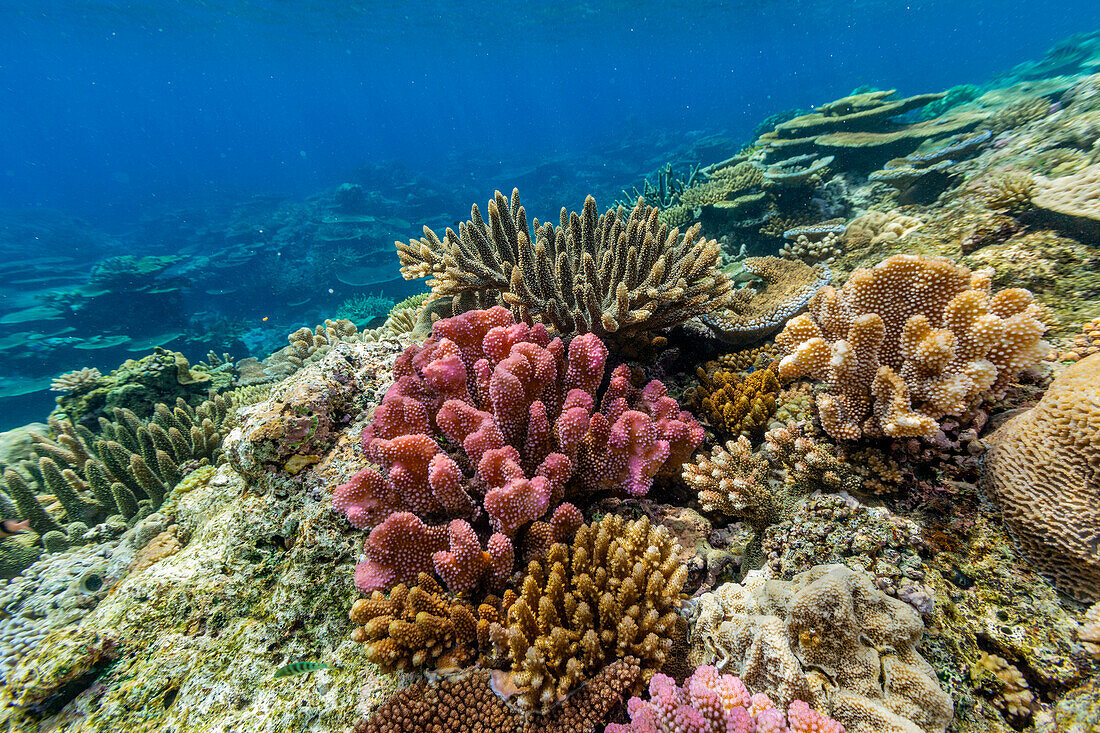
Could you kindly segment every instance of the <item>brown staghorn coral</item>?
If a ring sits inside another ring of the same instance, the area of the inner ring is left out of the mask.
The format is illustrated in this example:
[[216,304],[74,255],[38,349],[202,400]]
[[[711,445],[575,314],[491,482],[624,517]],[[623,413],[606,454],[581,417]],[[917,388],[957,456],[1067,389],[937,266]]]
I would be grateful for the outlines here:
[[736,344],[745,344],[764,339],[779,330],[788,319],[801,310],[815,293],[828,284],[831,276],[828,267],[822,264],[811,266],[801,262],[773,257],[751,257],[742,261],[744,269],[761,280],[761,285],[754,284],[738,289],[725,307],[716,307],[714,311],[700,318],[724,342]]
[[387,671],[429,668],[442,669],[461,667],[478,656],[479,636],[487,643],[488,623],[499,621],[499,604],[488,600],[475,608],[468,603],[448,595],[429,574],[420,573],[414,585],[399,584],[386,593],[375,591],[370,598],[360,598],[353,604],[349,616],[356,628],[351,639],[365,645],[367,659]]
[[679,562],[680,547],[663,527],[652,527],[646,517],[629,523],[616,515],[606,515],[603,519],[580,528],[571,546],[555,544],[541,562],[530,562],[518,598],[508,608],[505,623],[491,626],[492,642],[511,660],[512,670],[507,686],[515,692],[516,704],[525,711],[547,711],[609,661],[629,656],[639,658],[644,682],[664,664],[680,624],[678,609],[688,569]]
[[712,426],[727,436],[750,435],[762,433],[777,407],[776,399],[780,388],[775,372],[770,369],[760,369],[742,377],[734,371],[714,370],[709,373],[702,368],[697,368],[697,375],[700,383],[695,394],[700,407]]
[[358,722],[353,733],[592,733],[621,701],[623,695],[635,685],[640,673],[638,660],[628,657],[611,663],[589,678],[581,689],[544,715],[525,715],[513,709],[499,696],[498,673],[476,668],[432,682],[420,681],[390,697],[370,717]]
[[1008,421],[984,440],[989,448],[982,463],[982,487],[1001,508],[1006,523],[1033,564],[1062,591],[1088,602],[1100,600],[1100,355],[1093,355],[1071,366],[1055,379],[1036,407]]
[[476,294],[502,298],[524,322],[545,321],[564,334],[593,332],[600,335],[667,328],[721,306],[729,299],[730,287],[727,277],[716,269],[720,252],[718,242],[700,237],[698,224],[683,233],[660,224],[657,210],[639,201],[630,213],[621,208],[598,215],[595,200],[588,196],[580,215],[562,209],[559,227],[534,221],[533,241],[516,189],[510,200],[498,191],[487,207],[488,224],[474,205],[470,220],[460,225],[458,234],[449,228],[442,240],[427,227],[422,240],[396,244],[405,279],[429,277],[434,299]]
[[897,254],[868,269],[857,270],[840,290],[825,288],[809,302],[809,313],[793,318],[776,340],[790,353],[780,361],[779,374],[784,381],[804,376],[827,380],[828,392],[817,397],[818,412],[825,430],[835,439],[854,440],[864,435],[931,438],[939,428],[937,420],[945,415],[959,415],[984,396],[1000,394],[1022,370],[1039,362],[1050,348],[1041,338],[1046,328],[1039,318],[1041,310],[1027,290],[1011,289],[992,294],[989,277],[944,258]]
[[953,718],[953,699],[941,689],[934,669],[917,651],[924,629],[919,613],[907,604],[876,589],[868,576],[840,565],[822,565],[797,575],[791,581],[767,580],[755,575],[743,584],[729,583],[699,598],[689,659],[692,664],[714,664],[741,678],[749,689],[763,692],[783,706],[798,698],[841,722],[849,733],[943,733]]

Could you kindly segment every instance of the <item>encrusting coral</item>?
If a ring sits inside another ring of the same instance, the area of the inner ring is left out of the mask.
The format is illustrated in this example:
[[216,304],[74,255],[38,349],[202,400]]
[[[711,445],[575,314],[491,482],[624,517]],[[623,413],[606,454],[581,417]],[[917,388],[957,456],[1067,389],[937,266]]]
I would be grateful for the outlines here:
[[1034,565],[1052,580],[1060,590],[1088,602],[1100,600],[1100,471],[1100,355],[1092,355],[1065,370],[1057,377],[1035,407],[1005,422],[998,430],[984,439],[988,448],[982,466],[982,486],[1000,507],[1006,524]]
[[649,684],[650,700],[633,697],[626,704],[632,722],[627,725],[614,723],[607,726],[606,733],[780,733],[844,733],[844,727],[839,723],[819,713],[800,700],[794,700],[786,711],[776,708],[765,692],[751,695],[741,680],[707,665],[699,667],[679,687],[671,677],[661,674],[654,675]]
[[639,201],[630,213],[621,208],[598,215],[595,200],[588,196],[580,215],[562,209],[559,227],[534,221],[533,239],[516,190],[510,200],[498,191],[487,207],[488,225],[475,204],[470,220],[460,225],[457,235],[449,228],[442,240],[426,226],[422,240],[396,243],[405,279],[429,278],[433,299],[455,297],[455,313],[462,311],[461,298],[468,293],[503,300],[526,324],[541,320],[564,335],[591,332],[601,336],[613,333],[654,330],[679,324],[723,305],[731,292],[728,278],[716,269],[720,252],[718,242],[700,237],[698,224],[683,233],[659,223],[658,211]]
[[953,699],[941,689],[934,670],[916,649],[923,632],[923,623],[914,608],[875,589],[868,577],[844,566],[817,566],[787,582],[753,577],[743,585],[729,583],[699,598],[691,639],[690,663],[712,664],[739,676],[748,688],[765,693],[780,706],[800,699],[843,724],[848,733],[906,732],[943,733],[953,718]]
[[783,381],[805,376],[826,380],[829,390],[816,399],[824,430],[835,439],[854,440],[864,435],[931,438],[938,431],[940,417],[961,414],[982,397],[1001,394],[1023,370],[1039,362],[1050,349],[1042,339],[1046,327],[1040,319],[1041,311],[1029,291],[1017,288],[991,293],[990,277],[944,258],[897,254],[868,269],[858,269],[841,289],[825,288],[809,303],[809,313],[790,320],[775,340],[789,351],[778,367]]
[[829,283],[832,274],[824,263],[811,266],[797,260],[789,260],[773,257],[753,257],[741,261],[744,269],[761,280],[762,284],[750,284],[735,291],[728,305],[717,304],[714,310],[700,318],[722,341],[734,344],[747,344],[764,339],[778,331],[788,319],[800,311],[817,292]]
[[493,644],[511,659],[511,673],[499,689],[510,690],[521,710],[548,711],[608,662],[630,656],[638,659],[644,683],[664,664],[678,632],[682,630],[678,609],[688,569],[679,561],[680,547],[664,527],[653,527],[645,517],[628,523],[616,515],[606,515],[602,520],[581,527],[571,545],[555,544],[542,560],[530,562],[516,601],[507,609],[505,622],[489,627]]
[[[683,412],[657,380],[640,390],[633,385],[626,365],[614,369],[597,411],[596,393],[603,380],[608,350],[593,333],[573,338],[567,350],[559,338],[551,339],[544,325],[515,324],[508,309],[498,306],[486,311],[472,311],[434,323],[432,339],[404,351],[393,369],[397,382],[387,391],[361,441],[365,455],[382,466],[382,472],[366,467],[335,491],[332,504],[358,528],[372,529],[364,547],[366,559],[356,570],[356,586],[365,593],[435,570],[453,592],[469,591],[483,582],[494,586],[511,572],[516,547],[535,553],[570,535],[580,523],[579,510],[562,500],[573,494],[609,490],[643,496],[658,474],[675,472],[703,438],[703,429],[688,412]],[[446,526],[424,524],[439,519],[453,520]]]

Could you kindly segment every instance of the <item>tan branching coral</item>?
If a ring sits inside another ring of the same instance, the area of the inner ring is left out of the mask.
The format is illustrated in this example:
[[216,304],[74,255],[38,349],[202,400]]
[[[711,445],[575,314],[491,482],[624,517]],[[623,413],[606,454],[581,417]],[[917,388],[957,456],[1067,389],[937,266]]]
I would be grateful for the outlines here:
[[1019,669],[1001,656],[982,651],[978,660],[972,667],[970,674],[972,680],[981,683],[983,676],[992,680],[995,688],[993,698],[994,705],[1012,718],[1020,719],[1030,717],[1031,713],[1030,705],[1035,698],[1027,682]]
[[98,368],[84,368],[68,372],[60,375],[52,380],[50,390],[54,391],[67,392],[74,394],[78,394],[93,388],[102,376]]
[[827,447],[803,436],[795,424],[769,430],[765,435],[765,446],[758,452],[753,452],[751,442],[744,436],[713,449],[710,455],[700,455],[695,462],[684,464],[682,476],[686,484],[696,492],[703,510],[743,520],[755,533],[745,552],[744,566],[753,568],[762,564],[761,543],[765,529],[788,518],[798,500],[814,491],[850,491],[859,488],[859,481],[848,466]]
[[761,279],[761,284],[751,284],[735,291],[727,307],[717,307],[712,313],[702,316],[701,320],[724,342],[736,344],[746,344],[766,338],[780,329],[786,321],[800,311],[815,294],[830,281],[831,275],[828,267],[823,264],[811,266],[800,261],[771,257],[750,257],[742,261],[743,269]]
[[1030,560],[1064,592],[1089,602],[1100,600],[1100,405],[1100,355],[1093,355],[1071,366],[1054,381],[1037,406],[1005,423],[985,441],[989,448],[983,462],[982,485],[1001,508],[1006,523]]
[[547,711],[598,670],[614,660],[632,656],[639,660],[645,682],[664,664],[681,620],[677,611],[688,570],[679,561],[680,547],[664,527],[653,527],[645,517],[629,523],[616,515],[606,515],[603,519],[580,528],[571,546],[555,544],[542,561],[530,562],[518,598],[509,606],[505,623],[491,626],[492,642],[511,660],[512,670],[504,688],[514,691],[516,704],[523,710]]
[[1033,97],[1005,106],[992,115],[985,124],[993,133],[999,133],[1026,125],[1047,116],[1051,109],[1051,104],[1045,97]]
[[754,577],[743,585],[729,583],[699,598],[688,660],[693,664],[713,664],[741,678],[749,689],[764,692],[781,706],[799,698],[842,723],[849,733],[916,732],[943,733],[953,718],[952,698],[940,688],[935,671],[917,650],[924,628],[920,616],[911,606],[876,589],[869,577],[841,565],[817,566],[788,582]]
[[990,209],[1011,214],[1019,214],[1032,208],[1036,190],[1036,178],[1026,171],[1007,169],[992,174],[979,189],[985,204]]
[[700,237],[700,226],[692,226],[683,234],[660,223],[657,210],[639,201],[631,212],[621,208],[598,215],[595,200],[588,196],[580,215],[562,209],[559,227],[534,221],[534,240],[516,190],[510,200],[498,191],[487,207],[488,224],[474,205],[470,220],[460,225],[458,234],[449,228],[442,240],[427,227],[422,240],[396,244],[405,279],[428,277],[434,298],[460,298],[465,294],[498,295],[523,321],[543,320],[564,334],[592,332],[601,335],[667,328],[722,306],[728,301],[731,286],[726,276],[716,269],[721,250],[716,241]]
[[499,621],[499,602],[487,601],[474,608],[470,604],[446,594],[430,575],[421,572],[412,587],[400,583],[385,594],[377,590],[368,598],[360,598],[353,605],[349,615],[356,628],[351,636],[354,641],[365,644],[367,659],[385,670],[446,669],[461,667],[477,658],[479,646],[479,629],[481,640],[488,644],[488,624]]
[[711,424],[726,436],[761,434],[776,410],[776,400],[780,387],[775,372],[770,369],[760,369],[742,377],[736,372],[724,370],[715,370],[710,373],[699,367],[696,372],[700,383],[696,393],[699,405]]
[[931,437],[937,432],[940,417],[961,414],[981,398],[1002,393],[1022,370],[1039,362],[1050,348],[1041,338],[1046,328],[1040,319],[1041,310],[1027,290],[1011,289],[992,294],[989,275],[974,272],[945,258],[897,254],[868,269],[858,269],[841,289],[825,288],[809,302],[809,313],[793,318],[776,340],[790,353],[780,361],[779,373],[783,381],[805,376],[826,380],[829,389],[816,400],[823,427],[834,439],[855,440],[862,436]]

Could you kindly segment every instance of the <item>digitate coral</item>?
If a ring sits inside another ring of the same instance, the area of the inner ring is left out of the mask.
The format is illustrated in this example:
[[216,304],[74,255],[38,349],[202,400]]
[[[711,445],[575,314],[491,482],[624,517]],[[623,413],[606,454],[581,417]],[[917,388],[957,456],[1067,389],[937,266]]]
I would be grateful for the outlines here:
[[742,585],[730,583],[699,598],[689,660],[694,664],[712,664],[738,675],[748,688],[765,693],[780,706],[800,699],[843,724],[849,733],[915,732],[944,733],[953,716],[953,701],[940,687],[934,671],[917,650],[924,626],[914,608],[875,589],[868,577],[844,566],[819,566],[795,576],[791,582],[754,578]]
[[971,678],[980,683],[983,677],[993,678],[993,703],[1013,719],[1024,719],[1031,716],[1030,706],[1034,698],[1028,684],[1019,669],[1000,656],[982,651],[978,660],[971,668]]
[[628,702],[631,724],[609,724],[606,733],[750,733],[754,731],[761,733],[844,733],[844,727],[839,723],[819,713],[800,700],[793,701],[786,712],[776,708],[765,693],[752,694],[736,676],[720,674],[712,665],[698,667],[680,688],[673,679],[663,674],[654,675],[649,684],[650,697],[648,701],[635,697]]
[[717,370],[709,373],[702,368],[697,368],[699,383],[697,397],[700,407],[712,425],[727,437],[761,434],[776,410],[776,400],[780,387],[775,372],[770,369],[759,369],[741,378],[736,372]]
[[502,688],[514,692],[515,702],[522,710],[547,711],[607,663],[628,656],[638,658],[644,682],[663,666],[680,626],[679,605],[688,569],[679,561],[680,547],[664,527],[653,527],[645,517],[628,523],[616,515],[606,515],[603,519],[580,528],[571,546],[555,544],[542,560],[529,563],[518,597],[507,610],[506,622],[490,627],[492,641],[511,660],[511,675]]
[[924,224],[920,219],[902,214],[896,211],[885,212],[871,211],[853,220],[847,225],[844,237],[845,245],[849,248],[872,246],[894,241],[902,238]]
[[825,287],[809,304],[810,312],[791,320],[776,340],[791,353],[780,361],[779,374],[784,381],[806,375],[827,380],[828,392],[818,396],[817,405],[823,427],[833,438],[851,440],[867,435],[932,437],[939,428],[938,418],[961,414],[983,396],[1001,394],[1022,370],[1039,362],[1050,348],[1041,338],[1046,328],[1039,318],[1040,310],[1029,291],[1017,288],[992,294],[989,277],[943,258],[897,254],[868,269],[857,270],[840,290]]
[[788,319],[800,311],[815,294],[831,280],[829,268],[823,264],[811,266],[796,260],[786,260],[774,257],[745,258],[742,264],[745,270],[760,279],[760,284],[753,283],[735,291],[729,305],[701,317],[702,322],[711,328],[720,339],[728,343],[745,344],[761,340],[778,331]]
[[1100,600],[1100,472],[1100,355],[1093,355],[1071,366],[1055,379],[1036,407],[1008,421],[984,440],[988,447],[982,466],[982,485],[1000,507],[1006,523],[1034,565],[1054,582],[1062,591],[1089,602]]
[[397,584],[386,594],[376,590],[370,597],[357,599],[350,612],[350,619],[357,627],[351,636],[353,640],[365,645],[367,659],[387,671],[419,669],[426,667],[448,669],[458,668],[475,659],[478,653],[479,623],[484,627],[483,639],[487,642],[487,623],[499,621],[499,610],[491,603],[481,603],[478,609],[463,601],[448,596],[430,575],[421,572],[414,585]]
[[354,733],[514,733],[591,733],[621,701],[621,696],[634,686],[640,671],[637,660],[629,657],[611,663],[590,677],[584,686],[545,714],[524,714],[512,708],[500,696],[499,673],[476,668],[432,682],[422,680],[389,698],[372,715],[355,726]]
[[[382,465],[382,472],[366,467],[335,492],[332,504],[358,528],[374,528],[366,543],[366,558],[357,571],[357,586],[366,593],[434,569],[454,591],[469,590],[482,581],[509,573],[514,543],[542,548],[569,535],[579,523],[577,509],[560,501],[572,494],[603,490],[622,491],[634,496],[645,494],[658,474],[676,471],[703,438],[703,428],[671,398],[657,380],[640,390],[633,386],[627,366],[617,367],[596,411],[596,393],[603,379],[608,350],[594,334],[575,337],[566,349],[559,338],[552,339],[543,325],[516,324],[507,309],[500,306],[435,322],[433,336],[421,346],[410,346],[394,365],[395,384],[387,391],[361,441],[366,456]],[[446,527],[430,527],[421,520],[458,519]]]
[[[700,238],[697,224],[682,234],[659,223],[657,210],[639,201],[630,213],[621,208],[598,216],[595,200],[588,196],[580,215],[562,209],[559,227],[534,221],[534,238],[530,233],[525,212],[514,189],[510,200],[498,191],[487,207],[488,225],[474,205],[470,220],[460,226],[457,235],[449,228],[441,241],[428,227],[422,240],[396,244],[405,279],[430,278],[434,298],[460,297],[467,293],[499,295],[523,322],[545,321],[564,335],[593,332],[598,335],[669,327],[724,305],[731,289],[727,278],[716,269],[720,250],[716,241]],[[455,313],[461,312],[456,300]]]
[[842,251],[843,243],[842,238],[846,231],[846,227],[842,220],[794,228],[785,231],[782,236],[788,241],[780,250],[781,256],[786,259],[799,260],[811,265],[822,262],[830,265]]
[[1037,190],[1035,177],[1025,171],[1007,169],[995,173],[988,177],[979,189],[980,194],[986,206],[992,210],[1015,214],[1020,214],[1033,208],[1033,200]]

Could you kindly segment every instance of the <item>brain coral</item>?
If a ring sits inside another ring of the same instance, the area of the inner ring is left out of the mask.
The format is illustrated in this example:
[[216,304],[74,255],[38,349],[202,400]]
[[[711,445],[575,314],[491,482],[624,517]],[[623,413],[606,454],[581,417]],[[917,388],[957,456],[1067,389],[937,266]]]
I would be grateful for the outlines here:
[[938,418],[961,414],[984,396],[1003,392],[1022,370],[1038,363],[1050,347],[1041,339],[1046,327],[1039,318],[1041,311],[1029,291],[1017,288],[992,293],[988,274],[974,272],[945,258],[906,254],[889,257],[871,268],[856,270],[840,291],[827,286],[809,301],[809,313],[793,318],[775,340],[790,353],[780,361],[779,374],[784,381],[806,376],[827,380],[829,390],[816,401],[824,430],[836,439],[855,440],[865,434],[898,437],[932,437],[939,428]]
[[1100,601],[1100,355],[1092,355],[1069,368],[1056,379],[1036,407],[1012,419],[985,440],[989,448],[983,462],[982,485],[1002,509],[1007,524],[1032,562],[1063,591],[1087,601]]
[[740,677],[751,692],[764,692],[781,706],[799,698],[843,724],[849,733],[943,733],[953,717],[953,700],[939,686],[935,672],[916,649],[923,632],[923,623],[914,608],[877,590],[867,576],[838,565],[823,565],[799,574],[789,582],[753,577],[742,585],[729,583],[699,599],[689,661],[693,664],[713,664]]

